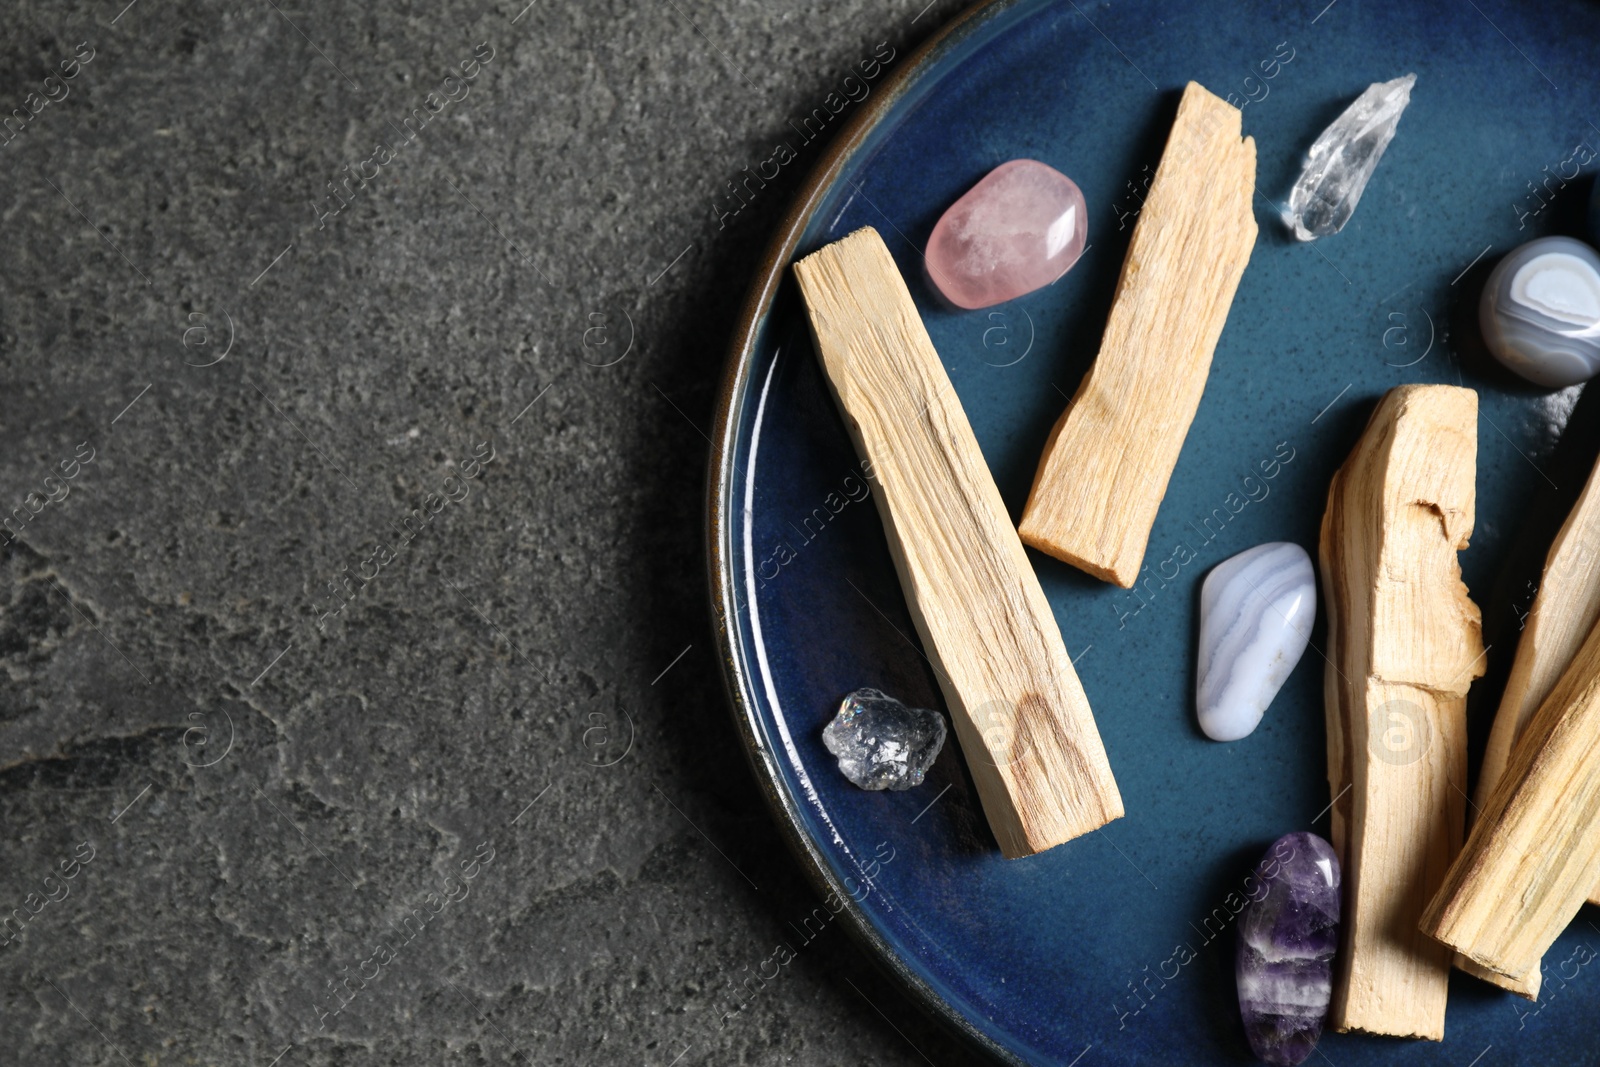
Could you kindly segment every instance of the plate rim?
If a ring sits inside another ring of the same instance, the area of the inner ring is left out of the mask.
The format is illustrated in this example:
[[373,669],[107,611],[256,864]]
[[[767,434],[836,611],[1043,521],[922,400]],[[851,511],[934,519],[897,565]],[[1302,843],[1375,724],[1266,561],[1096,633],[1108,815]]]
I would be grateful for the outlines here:
[[998,1042],[931,987],[898,954],[828,865],[815,841],[801,827],[797,802],[784,786],[775,753],[760,741],[754,707],[745,694],[755,690],[735,647],[730,624],[733,580],[727,550],[733,536],[730,523],[739,510],[730,505],[736,475],[734,460],[746,386],[751,378],[753,346],[767,319],[803,233],[846,164],[852,161],[868,136],[937,62],[993,19],[1033,0],[976,0],[924,40],[883,83],[878,94],[864,102],[823,150],[790,202],[761,255],[731,336],[722,382],[717,395],[707,479],[706,545],[708,582],[717,648],[729,707],[753,773],[782,836],[814,891],[824,898],[832,894],[845,903],[840,915],[851,935],[921,1009],[996,1062],[1023,1065],[1029,1062]]

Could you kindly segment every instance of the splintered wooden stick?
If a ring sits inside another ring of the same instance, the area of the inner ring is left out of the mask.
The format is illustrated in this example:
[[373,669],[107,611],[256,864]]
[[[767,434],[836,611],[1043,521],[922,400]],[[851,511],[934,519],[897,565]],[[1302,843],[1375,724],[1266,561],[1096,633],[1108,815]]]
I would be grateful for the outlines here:
[[1455,957],[1454,965],[1466,972],[1508,991],[1515,993],[1529,1000],[1536,1001],[1542,984],[1542,976],[1537,965],[1526,974],[1518,978],[1500,974],[1478,964],[1458,953]]
[[1255,186],[1255,144],[1241,135],[1241,113],[1193,81],[1186,87],[1162,158],[1132,234],[1098,356],[1049,436],[1019,528],[1025,543],[1126,589],[1136,581],[1153,523],[1204,390],[1212,356],[1258,232],[1250,203]]
[[1514,978],[1510,976],[1501,974],[1480,965],[1457,952],[1454,959],[1455,966],[1472,975],[1508,991],[1515,993],[1531,1001],[1536,1001],[1542,985],[1542,976],[1538,965],[1522,976]]
[[1098,828],[1124,811],[1089,705],[1056,624],[954,390],[893,259],[876,231],[866,227],[802,259],[795,266],[821,363],[861,458],[871,461],[881,490],[874,494],[907,602],[925,650],[943,689],[957,736],[995,836],[1005,857],[1027,856]]
[[1481,617],[1461,580],[1457,553],[1467,545],[1474,524],[1477,398],[1470,388],[1414,384],[1393,389],[1382,399],[1354,450],[1331,482],[1319,548],[1329,623],[1329,653],[1325,684],[1334,843],[1344,865],[1346,911],[1329,1023],[1336,1029],[1442,1040],[1451,953],[1416,930],[1417,921],[1462,843],[1466,779],[1465,692],[1482,670]]
[[1600,615],[1600,513],[1600,466],[1591,474],[1573,508],[1554,539],[1546,558],[1540,583],[1522,632],[1512,667],[1493,725],[1475,792],[1475,804],[1482,809],[1505,769],[1518,736],[1571,662]]
[[[1531,718],[1573,659],[1600,615],[1600,463],[1596,465],[1548,552],[1539,586],[1518,645],[1511,672],[1493,724],[1475,794],[1476,806],[1483,809],[1509,762],[1510,753]],[[1588,900],[1600,905],[1600,886],[1596,886]]]
[[[1522,633],[1486,749],[1475,792],[1475,808],[1481,812],[1504,773],[1512,751],[1527,724],[1572,661],[1600,615],[1600,556],[1595,553],[1600,541],[1600,468],[1598,464],[1549,548],[1538,589]],[[1534,1000],[1542,982],[1538,965],[1518,980],[1477,965],[1463,956],[1456,961],[1467,972]],[[1600,904],[1600,889],[1591,887],[1589,900]]]
[[1578,911],[1594,885],[1594,873],[1600,860],[1600,628],[1597,624],[1514,745],[1507,768],[1478,818],[1466,845],[1421,920],[1420,927],[1482,967],[1513,978],[1523,978],[1539,966],[1540,959]]

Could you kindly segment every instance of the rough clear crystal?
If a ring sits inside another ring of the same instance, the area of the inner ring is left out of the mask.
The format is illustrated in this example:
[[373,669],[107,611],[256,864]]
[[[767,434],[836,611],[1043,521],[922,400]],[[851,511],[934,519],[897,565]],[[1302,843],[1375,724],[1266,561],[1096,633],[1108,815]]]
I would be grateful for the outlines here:
[[1350,219],[1408,104],[1416,75],[1409,74],[1391,81],[1370,85],[1317,139],[1310,148],[1305,166],[1290,195],[1285,222],[1298,240],[1306,241],[1338,232]]
[[1258,1058],[1269,1064],[1297,1065],[1309,1058],[1320,1037],[1331,998],[1333,961],[1339,942],[1341,873],[1338,858],[1329,844],[1312,833],[1296,832],[1278,839],[1257,866],[1246,886],[1248,901],[1239,919],[1236,976],[1239,1003],[1249,1045]]
[[823,730],[823,741],[829,752],[836,756],[840,770],[854,785],[867,790],[904,790],[920,785],[940,752],[947,734],[943,717],[937,711],[910,707],[876,689],[863,688],[846,695],[836,715]]

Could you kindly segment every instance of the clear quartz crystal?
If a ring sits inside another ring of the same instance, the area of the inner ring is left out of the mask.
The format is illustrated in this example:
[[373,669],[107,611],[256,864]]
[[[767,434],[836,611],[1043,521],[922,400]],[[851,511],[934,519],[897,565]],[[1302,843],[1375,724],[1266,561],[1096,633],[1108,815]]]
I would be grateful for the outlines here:
[[1317,139],[1308,151],[1306,164],[1290,195],[1285,222],[1298,240],[1308,241],[1340,231],[1350,219],[1410,100],[1416,74],[1409,74],[1391,81],[1370,85]]
[[845,696],[836,715],[823,730],[824,746],[837,758],[840,771],[856,786],[869,790],[905,790],[921,784],[941,749],[947,733],[943,718],[936,710],[911,708],[880,691],[864,687]]

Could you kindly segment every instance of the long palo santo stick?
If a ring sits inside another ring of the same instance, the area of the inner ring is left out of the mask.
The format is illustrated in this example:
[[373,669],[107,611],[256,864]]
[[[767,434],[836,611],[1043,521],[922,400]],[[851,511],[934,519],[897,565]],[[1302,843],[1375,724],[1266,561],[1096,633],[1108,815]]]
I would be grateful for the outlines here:
[[938,679],[991,828],[1005,857],[1029,855],[1102,826],[1124,812],[1092,714],[1052,613],[999,495],[963,410],[893,259],[876,231],[867,227],[817,251],[794,265],[821,362],[860,455],[872,462],[881,490],[875,497],[911,614]]
[[1255,144],[1241,135],[1241,113],[1192,81],[1183,93],[1171,133],[1129,245],[1098,356],[1049,436],[1019,528],[1025,543],[1125,588],[1134,585],[1160,504],[1203,393],[1213,353],[1258,232],[1250,205],[1255,186]]
[[1446,386],[1402,386],[1385,395],[1349,458],[1332,479],[1321,534],[1322,574],[1329,617],[1329,658],[1325,681],[1335,848],[1342,854],[1346,890],[1343,938],[1330,1016],[1333,1028],[1442,1040],[1451,953],[1418,933],[1415,924],[1460,846],[1464,822],[1466,755],[1465,695],[1472,680],[1483,672],[1480,615],[1461,581],[1457,552],[1465,547],[1474,523],[1477,399],[1472,390]]
[[1591,473],[1575,505],[1555,537],[1546,558],[1539,587],[1530,610],[1493,725],[1475,792],[1475,804],[1483,808],[1508,764],[1516,740],[1573,659],[1600,615],[1600,484],[1600,465]]
[[[1510,753],[1527,724],[1573,659],[1600,615],[1600,463],[1596,464],[1572,510],[1553,540],[1490,735],[1475,793],[1476,806],[1483,808],[1509,762]],[[1588,897],[1592,903],[1600,904],[1600,886]]]
[[[1512,751],[1529,720],[1546,699],[1600,617],[1600,524],[1600,468],[1597,464],[1548,551],[1540,581],[1493,725],[1475,789],[1475,807],[1481,812],[1505,772]],[[1519,980],[1499,974],[1461,957],[1457,963],[1470,973],[1532,999],[1538,995],[1542,976],[1537,965]],[[1591,888],[1589,900],[1600,904],[1600,888]]]
[[1421,928],[1484,968],[1518,979],[1527,975],[1578,911],[1592,887],[1600,855],[1600,628],[1598,624],[1515,744],[1507,768],[1480,815],[1465,846],[1420,922]]

